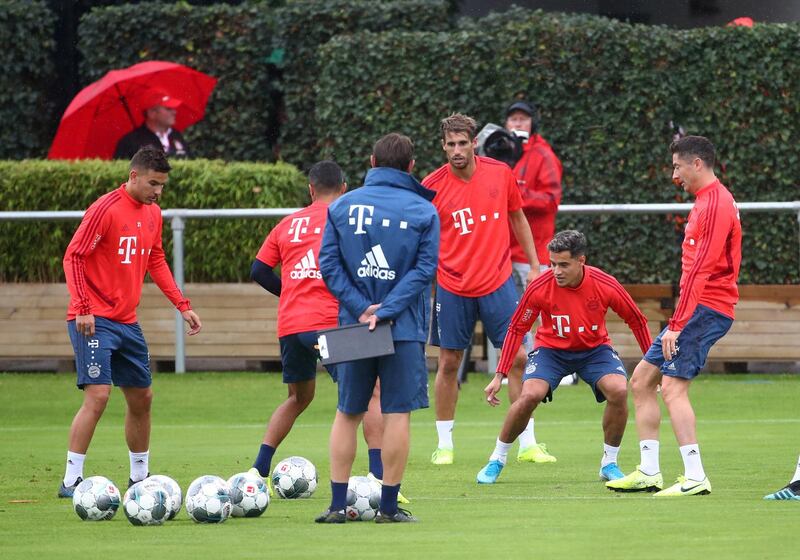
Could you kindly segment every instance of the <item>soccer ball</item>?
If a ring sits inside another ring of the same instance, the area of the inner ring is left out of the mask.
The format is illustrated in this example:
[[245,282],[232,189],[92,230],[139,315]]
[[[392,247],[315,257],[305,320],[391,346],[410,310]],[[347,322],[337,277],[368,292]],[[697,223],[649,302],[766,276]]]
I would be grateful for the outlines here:
[[182,505],[182,492],[180,487],[174,479],[164,475],[153,475],[144,480],[147,482],[151,482],[160,485],[167,493],[169,498],[169,511],[167,521],[174,519],[177,514],[180,510]]
[[167,491],[159,484],[153,481],[140,481],[131,486],[126,492],[123,499],[123,505],[126,517],[135,526],[149,525],[162,525],[167,519],[170,513],[171,501]]
[[194,480],[188,488],[185,501],[187,513],[197,523],[222,523],[230,516],[232,507],[229,487],[226,481],[219,477],[211,475],[205,475]]
[[114,517],[120,504],[120,492],[113,482],[103,476],[92,476],[82,481],[75,489],[73,495],[73,509],[82,520],[93,521],[109,520]]
[[315,466],[305,458],[297,456],[292,456],[280,462],[275,468],[272,475],[273,486],[280,497],[289,499],[310,497],[316,489],[317,485],[317,474]]
[[269,504],[269,495],[267,486],[263,479],[247,472],[243,472],[233,476],[227,481],[231,491],[232,517],[257,517],[265,512]]
[[380,503],[381,493],[381,489],[380,485],[374,482],[367,477],[363,476],[351,476],[348,483],[346,506],[346,515],[348,520],[357,521],[369,521],[374,519],[377,514]]

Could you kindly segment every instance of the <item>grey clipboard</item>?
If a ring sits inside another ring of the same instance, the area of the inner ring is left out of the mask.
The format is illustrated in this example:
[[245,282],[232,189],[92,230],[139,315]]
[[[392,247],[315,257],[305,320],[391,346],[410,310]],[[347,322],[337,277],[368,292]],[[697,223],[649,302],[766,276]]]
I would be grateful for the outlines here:
[[378,322],[374,331],[369,331],[368,324],[356,324],[318,331],[318,347],[322,365],[328,365],[395,354],[390,321]]

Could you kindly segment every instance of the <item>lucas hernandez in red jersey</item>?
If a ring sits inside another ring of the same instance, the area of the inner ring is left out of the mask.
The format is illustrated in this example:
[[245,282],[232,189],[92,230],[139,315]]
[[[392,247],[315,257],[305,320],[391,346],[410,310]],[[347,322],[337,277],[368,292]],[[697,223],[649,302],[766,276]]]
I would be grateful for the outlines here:
[[[714,145],[702,136],[686,136],[672,143],[673,183],[697,198],[687,221],[683,243],[679,302],[672,318],[635,369],[631,379],[631,389],[634,397],[637,427],[640,439],[641,463],[636,470],[622,479],[609,482],[606,486],[617,491],[658,491],[656,497],[700,495],[711,493],[711,485],[704,471],[697,442],[695,417],[688,395],[689,387],[704,365],[711,346],[726,334],[734,321],[734,307],[738,300],[737,280],[741,261],[741,245],[742,233],[738,210],[732,195],[718,180],[713,170],[716,158]],[[673,486],[663,489],[663,479],[659,464],[659,428],[661,417],[656,390],[660,383],[662,397],[667,408],[684,463],[684,473]]]
[[477,474],[477,482],[485,484],[495,483],[505,464],[510,445],[523,429],[534,410],[541,403],[551,399],[562,378],[575,372],[592,388],[597,402],[607,401],[603,419],[604,451],[601,461],[600,478],[606,480],[623,477],[617,465],[617,457],[627,421],[627,379],[624,365],[612,347],[605,323],[606,309],[611,308],[628,324],[643,353],[650,347],[651,339],[646,319],[630,296],[613,276],[585,264],[586,239],[581,232],[566,230],[558,233],[548,245],[551,268],[529,284],[510,323],[495,377],[486,387],[487,402],[494,407],[499,404],[498,394],[523,337],[539,316],[542,322],[535,334],[535,350],[529,355],[524,374],[522,392],[510,408],[488,464]]
[[128,181],[115,190],[99,198],[86,212],[66,251],[63,264],[70,300],[68,311],[68,331],[75,354],[78,387],[84,391],[84,402],[74,418],[70,431],[66,471],[58,493],[59,497],[71,497],[83,477],[84,460],[96,426],[108,402],[112,383],[120,387],[126,399],[125,434],[130,453],[130,484],[145,479],[148,474],[152,392],[148,350],[136,317],[144,277],[147,272],[189,325],[188,335],[198,334],[202,326],[200,320],[176,285],[165,258],[161,240],[162,228],[161,210],[157,204],[171,169],[163,151],[157,148],[145,147],[138,151],[131,160]]

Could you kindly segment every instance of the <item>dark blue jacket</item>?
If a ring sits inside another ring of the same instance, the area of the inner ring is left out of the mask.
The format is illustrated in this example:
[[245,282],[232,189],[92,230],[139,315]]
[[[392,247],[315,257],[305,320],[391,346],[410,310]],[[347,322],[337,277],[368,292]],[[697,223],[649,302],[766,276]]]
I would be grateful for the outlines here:
[[339,301],[339,320],[342,325],[357,323],[360,315],[372,304],[381,303],[376,315],[380,319],[393,320],[393,338],[397,341],[427,341],[431,284],[437,269],[440,230],[438,214],[431,202],[436,193],[425,188],[409,174],[392,168],[373,168],[367,173],[364,186],[344,195],[330,205],[319,257],[320,271],[329,290]]

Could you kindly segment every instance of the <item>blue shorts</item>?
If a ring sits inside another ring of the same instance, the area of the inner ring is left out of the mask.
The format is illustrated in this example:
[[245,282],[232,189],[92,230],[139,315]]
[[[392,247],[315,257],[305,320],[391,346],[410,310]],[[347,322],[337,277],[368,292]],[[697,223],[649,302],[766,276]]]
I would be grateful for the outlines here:
[[576,372],[580,378],[592,387],[597,402],[602,402],[606,400],[605,396],[597,386],[598,381],[607,374],[616,374],[628,377],[623,363],[615,351],[609,345],[601,345],[590,350],[576,351],[561,350],[541,347],[530,353],[526,365],[523,376],[523,383],[529,379],[541,379],[547,381],[550,387],[544,402],[552,400],[553,392],[557,389],[562,378]]
[[121,387],[147,388],[152,384],[148,349],[140,327],[138,323],[126,324],[117,322],[101,317],[95,317],[95,335],[91,338],[78,333],[73,319],[67,322],[69,336],[74,350],[77,373],[77,385],[81,390],[86,385],[113,385]]
[[474,298],[456,295],[438,285],[436,290],[430,340],[431,345],[453,350],[464,350],[470,346],[476,321],[480,318],[489,339],[496,348],[501,348],[511,319],[517,307],[518,297],[512,276],[511,276],[496,290],[484,296]]
[[662,349],[662,335],[668,330],[668,326],[657,336],[652,345],[643,358],[647,362],[659,367],[663,375],[688,379],[696,377],[704,366],[711,346],[726,334],[733,324],[732,319],[704,305],[698,305],[690,319],[680,333],[677,343],[677,355],[670,361],[665,361]]
[[[316,379],[316,367],[319,356],[317,346],[317,331],[308,331],[285,336],[279,338],[284,383],[296,383]],[[335,383],[337,380],[335,366],[325,366]]]
[[376,383],[376,379],[380,379],[380,400],[382,413],[404,413],[428,407],[428,373],[426,364],[424,342],[394,341],[395,351],[393,355],[342,363],[338,368],[338,410],[347,414],[360,414],[366,411]]

